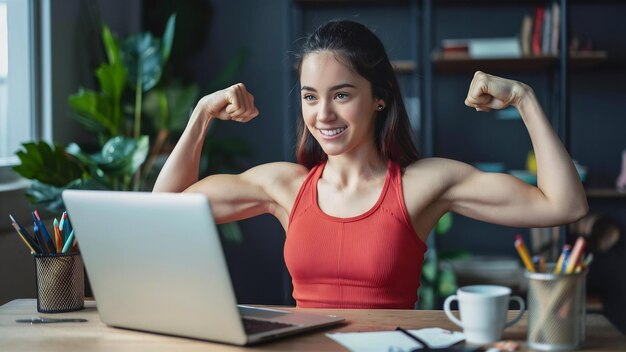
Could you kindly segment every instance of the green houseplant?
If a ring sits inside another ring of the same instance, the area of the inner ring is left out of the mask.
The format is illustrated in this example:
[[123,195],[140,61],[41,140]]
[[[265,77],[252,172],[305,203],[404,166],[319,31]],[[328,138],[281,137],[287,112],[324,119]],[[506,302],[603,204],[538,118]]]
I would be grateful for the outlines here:
[[[96,147],[86,148],[70,142],[66,147],[41,141],[24,143],[16,153],[21,162],[13,169],[23,177],[33,181],[25,194],[31,202],[42,206],[52,213],[60,213],[65,209],[60,195],[64,189],[142,190],[149,190],[159,168],[159,158],[170,149],[173,142],[186,126],[189,114],[199,95],[198,84],[164,83],[162,76],[172,49],[177,16],[173,14],[168,18],[162,38],[158,38],[147,32],[133,34],[124,39],[117,38],[106,25],[102,25],[101,38],[107,61],[98,66],[95,72],[98,85],[98,90],[82,89],[68,97],[68,103],[74,113],[73,117],[93,135]],[[237,169],[237,159],[252,154],[246,144],[238,140],[207,138],[203,154],[204,165],[210,165],[212,159],[226,159],[231,162],[226,167]],[[210,86],[227,85],[240,69],[247,53],[241,49]],[[241,241],[241,234],[235,223],[222,226],[222,232],[226,237],[236,241]],[[222,171],[213,168],[212,172]]]

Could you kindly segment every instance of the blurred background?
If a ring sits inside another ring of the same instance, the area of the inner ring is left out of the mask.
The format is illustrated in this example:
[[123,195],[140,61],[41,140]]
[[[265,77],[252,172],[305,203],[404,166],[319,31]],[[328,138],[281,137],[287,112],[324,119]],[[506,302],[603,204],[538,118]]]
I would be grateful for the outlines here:
[[[350,19],[364,23],[382,38],[399,77],[417,146],[424,156],[448,157],[470,163],[486,171],[508,172],[531,183],[536,182],[533,149],[522,121],[514,109],[480,114],[465,107],[463,102],[474,71],[480,70],[525,82],[534,88],[554,127],[576,163],[590,201],[590,216],[573,225],[544,229],[498,227],[449,213],[440,221],[430,238],[418,308],[439,309],[443,298],[463,284],[492,282],[509,286],[521,294],[525,289],[522,266],[513,245],[515,234],[521,234],[532,253],[554,261],[564,243],[573,243],[578,235],[586,236],[594,259],[587,281],[591,309],[601,310],[623,330],[626,308],[621,299],[626,292],[626,278],[620,269],[626,262],[623,233],[626,223],[626,113],[622,102],[626,100],[626,43],[621,37],[626,31],[626,5],[619,1],[521,1],[421,0],[371,1],[283,0],[268,1],[72,0],[0,0],[0,212],[6,221],[0,222],[0,304],[16,298],[35,297],[33,260],[12,231],[8,213],[25,223],[36,208],[49,219],[58,217],[59,205],[53,202],[55,192],[66,186],[71,174],[51,188],[53,181],[38,174],[16,173],[12,167],[25,163],[17,154],[23,143],[44,141],[61,149],[73,144],[86,153],[97,153],[116,130],[97,120],[97,97],[105,90],[97,70],[105,62],[112,68],[111,47],[127,53],[133,40],[151,35],[149,42],[163,54],[147,73],[141,85],[141,105],[137,105],[136,73],[129,69],[119,89],[120,133],[131,131],[138,115],[141,134],[149,136],[150,148],[145,151],[153,167],[143,167],[142,179],[127,180],[131,189],[147,190],[187,120],[189,111],[201,96],[241,81],[253,93],[261,116],[246,124],[218,123],[210,131],[201,173],[238,172],[261,163],[294,159],[295,128],[299,114],[298,81],[294,66],[299,40],[329,19]],[[284,231],[275,219],[267,214],[220,229],[239,303],[292,304],[290,279],[283,260]],[[103,40],[104,25],[108,28],[117,47]],[[168,50],[168,20],[176,14]],[[116,184],[108,178],[98,186]],[[32,182],[40,187],[35,195]]]

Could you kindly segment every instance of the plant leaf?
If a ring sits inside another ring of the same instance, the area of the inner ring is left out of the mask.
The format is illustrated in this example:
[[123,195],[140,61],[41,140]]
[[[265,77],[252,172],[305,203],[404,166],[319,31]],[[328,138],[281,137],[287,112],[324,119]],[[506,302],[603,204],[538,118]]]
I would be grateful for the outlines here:
[[43,205],[47,210],[53,213],[62,213],[65,209],[62,198],[62,192],[66,189],[92,189],[94,190],[107,189],[97,182],[89,179],[79,179],[72,181],[62,187],[58,187],[36,181],[32,182],[30,188],[24,192],[31,203]]
[[117,127],[113,122],[111,118],[114,108],[109,97],[94,91],[83,89],[81,88],[78,93],[71,95],[68,99],[69,104],[76,114],[74,115],[75,119],[88,129],[100,134],[117,135]]
[[243,242],[243,235],[240,227],[237,222],[227,223],[219,224],[218,227],[223,237],[227,240],[234,243],[239,244]]
[[185,86],[175,85],[169,85],[164,88],[160,88],[152,90],[146,94],[143,104],[143,110],[147,116],[149,116],[156,130],[161,130],[166,129],[173,132],[182,132],[186,126],[191,110],[197,100],[198,94],[198,86],[195,84]]
[[126,83],[127,73],[126,68],[119,62],[115,64],[104,64],[100,65],[96,72],[97,77],[102,91],[115,101],[119,101],[123,92]]
[[62,186],[76,179],[82,178],[86,167],[80,161],[69,154],[60,146],[56,145],[51,146],[44,142],[30,143],[21,144],[24,148],[16,153],[21,163],[13,168],[17,173],[26,178],[36,180],[54,186]]
[[115,175],[125,175],[129,176],[133,175],[145,160],[149,150],[149,140],[147,136],[142,136],[138,139],[119,136],[116,136],[107,141],[99,153],[92,155],[92,159],[106,174]]
[[120,51],[118,42],[116,38],[112,34],[108,26],[104,25],[102,29],[102,38],[109,64],[114,65],[120,62]]
[[171,51],[172,46],[175,32],[176,14],[177,13],[173,13],[168,19],[165,30],[163,34],[162,40],[161,55],[161,61],[164,66],[169,58]]
[[161,58],[160,43],[158,39],[152,37],[151,33],[142,33],[131,35],[122,46],[122,60],[128,72],[127,80],[131,87],[136,87],[138,75],[141,75],[142,92],[148,91],[158,84],[162,73],[162,63]]

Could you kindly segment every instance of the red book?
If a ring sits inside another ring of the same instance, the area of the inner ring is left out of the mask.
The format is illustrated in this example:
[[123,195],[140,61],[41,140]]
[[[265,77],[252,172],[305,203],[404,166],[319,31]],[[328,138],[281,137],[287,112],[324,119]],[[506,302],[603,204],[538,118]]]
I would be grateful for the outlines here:
[[532,38],[531,43],[531,47],[533,55],[540,56],[542,53],[542,36],[544,17],[544,8],[541,6],[537,6],[535,13],[535,21],[534,25]]

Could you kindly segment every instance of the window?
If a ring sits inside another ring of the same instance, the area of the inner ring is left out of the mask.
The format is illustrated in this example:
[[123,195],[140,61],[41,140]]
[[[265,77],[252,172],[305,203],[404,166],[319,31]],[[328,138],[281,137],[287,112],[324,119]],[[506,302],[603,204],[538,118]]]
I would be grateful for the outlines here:
[[0,169],[13,165],[18,162],[15,153],[23,142],[34,139],[35,134],[33,114],[34,106],[34,65],[32,0],[0,0]]

